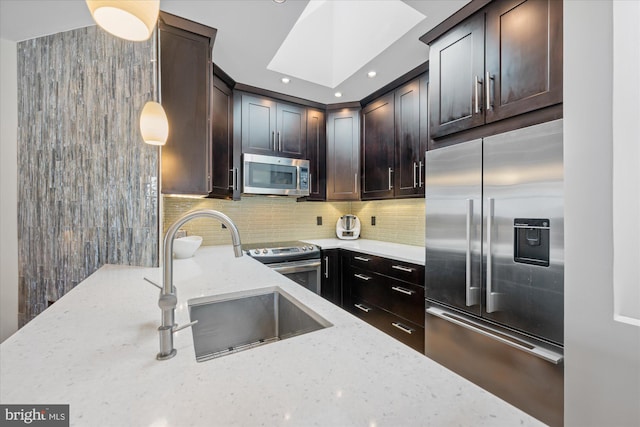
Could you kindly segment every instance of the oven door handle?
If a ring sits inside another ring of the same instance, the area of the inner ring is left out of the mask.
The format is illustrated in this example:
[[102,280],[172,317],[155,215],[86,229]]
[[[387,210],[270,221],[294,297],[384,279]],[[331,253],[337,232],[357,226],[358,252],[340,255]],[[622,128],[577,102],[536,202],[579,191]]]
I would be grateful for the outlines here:
[[321,264],[320,258],[318,260],[295,262],[282,263],[266,265],[271,268],[275,271],[281,274],[288,274],[309,271],[320,268]]

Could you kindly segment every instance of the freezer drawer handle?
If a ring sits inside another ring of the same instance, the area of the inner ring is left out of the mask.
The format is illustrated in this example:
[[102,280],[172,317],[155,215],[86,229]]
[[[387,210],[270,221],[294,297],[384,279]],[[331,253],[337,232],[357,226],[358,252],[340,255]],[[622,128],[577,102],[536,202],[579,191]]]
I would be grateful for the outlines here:
[[362,274],[354,274],[354,277],[358,278],[362,280],[368,281],[372,278],[367,276],[366,276]]
[[490,338],[525,352],[554,364],[560,364],[563,360],[563,355],[554,351],[523,340],[517,337],[512,336],[492,330],[469,319],[463,318],[437,307],[430,307],[426,309],[427,313]]
[[392,322],[392,326],[393,326],[408,334],[412,334],[415,330],[408,327],[397,322]]
[[358,256],[354,256],[354,259],[357,260],[365,262],[369,262],[370,260],[370,259]]
[[354,304],[354,306],[362,311],[366,312],[367,313],[371,311],[371,309],[361,304]]
[[392,268],[398,270],[405,272],[412,273],[414,270],[415,269],[399,265],[392,265]]
[[415,291],[409,290],[401,287],[395,286],[391,288],[392,290],[408,295],[412,295],[416,292]]

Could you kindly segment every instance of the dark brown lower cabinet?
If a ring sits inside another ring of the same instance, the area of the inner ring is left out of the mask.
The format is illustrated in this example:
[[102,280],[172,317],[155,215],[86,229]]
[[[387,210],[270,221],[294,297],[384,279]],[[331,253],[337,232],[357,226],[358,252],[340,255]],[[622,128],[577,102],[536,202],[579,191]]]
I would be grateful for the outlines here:
[[360,253],[349,252],[343,261],[342,285],[343,291],[343,307],[353,314],[375,327],[420,352],[424,353],[424,267],[412,264]]
[[339,306],[342,306],[342,275],[340,251],[339,249],[322,250],[321,261],[321,296]]
[[387,311],[358,298],[354,298],[352,306],[349,311],[356,316],[408,346],[421,353],[424,353],[424,328],[408,321]]

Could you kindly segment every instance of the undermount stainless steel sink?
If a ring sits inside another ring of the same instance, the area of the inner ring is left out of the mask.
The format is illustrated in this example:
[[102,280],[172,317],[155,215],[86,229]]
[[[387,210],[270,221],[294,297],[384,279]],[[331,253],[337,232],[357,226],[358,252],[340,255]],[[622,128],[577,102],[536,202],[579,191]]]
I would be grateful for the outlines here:
[[278,287],[271,287],[257,290],[190,299],[188,303],[191,321],[198,321],[192,327],[194,345],[197,362],[201,362],[273,342],[286,339],[332,326],[333,325]]

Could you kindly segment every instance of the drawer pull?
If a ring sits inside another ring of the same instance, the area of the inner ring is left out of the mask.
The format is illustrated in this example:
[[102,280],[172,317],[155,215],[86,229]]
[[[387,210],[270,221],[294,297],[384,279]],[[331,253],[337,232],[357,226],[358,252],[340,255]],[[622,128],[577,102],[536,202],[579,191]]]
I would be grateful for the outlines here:
[[407,267],[399,265],[392,265],[392,268],[398,270],[405,272],[411,273],[415,270],[412,268]]
[[354,259],[359,261],[368,262],[370,261],[370,259],[358,256],[354,256]]
[[414,291],[400,287],[395,286],[391,288],[392,290],[408,295],[412,295],[416,292]]
[[354,304],[354,306],[362,311],[366,312],[367,313],[371,311],[371,309],[361,304]]
[[362,280],[368,281],[372,278],[361,274],[354,274],[354,277],[358,278]]
[[393,326],[408,334],[412,334],[414,331],[414,329],[412,329],[401,324],[402,323],[392,322],[392,326]]

